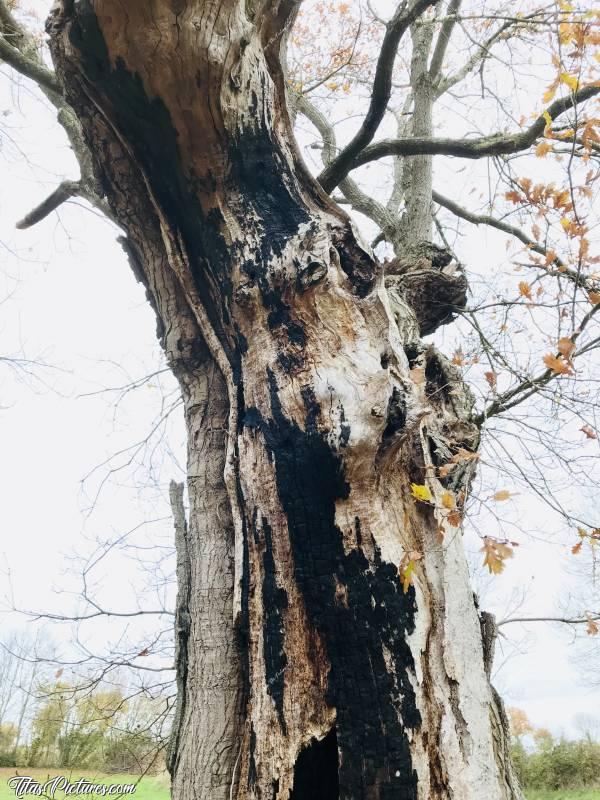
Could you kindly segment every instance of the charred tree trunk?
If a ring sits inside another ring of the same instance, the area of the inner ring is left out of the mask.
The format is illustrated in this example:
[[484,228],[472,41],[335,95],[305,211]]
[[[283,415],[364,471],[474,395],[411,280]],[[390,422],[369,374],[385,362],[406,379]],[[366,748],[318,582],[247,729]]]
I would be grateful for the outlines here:
[[[61,0],[48,23],[55,63],[85,132],[107,200],[126,233],[123,243],[156,311],[160,335],[184,395],[189,435],[190,528],[180,531],[184,568],[178,611],[180,700],[170,758],[175,800],[326,800],[520,798],[509,764],[498,756],[494,700],[485,670],[479,620],[469,583],[457,520],[469,487],[471,460],[462,461],[443,479],[438,467],[477,447],[478,431],[470,419],[471,399],[459,376],[439,353],[419,342],[419,322],[409,306],[394,320],[379,266],[356,240],[347,218],[308,175],[295,150],[286,109],[278,49],[297,3],[190,0]],[[432,502],[418,502],[410,491],[412,482],[428,487]],[[409,561],[414,584],[406,585]],[[448,495],[457,507],[449,516]]]

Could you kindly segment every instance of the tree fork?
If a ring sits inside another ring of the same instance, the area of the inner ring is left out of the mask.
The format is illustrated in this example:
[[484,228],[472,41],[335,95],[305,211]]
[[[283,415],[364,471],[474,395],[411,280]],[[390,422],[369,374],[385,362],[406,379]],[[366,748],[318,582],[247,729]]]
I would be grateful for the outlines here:
[[[450,489],[461,506],[469,485],[469,470],[439,480],[436,469],[462,448],[477,449],[478,430],[471,420],[471,398],[457,373],[439,353],[419,343],[417,321],[409,306],[393,319],[379,266],[356,238],[348,219],[309,176],[293,145],[279,60],[280,42],[297,6],[294,2],[135,0],[125,6],[118,0],[61,0],[49,20],[52,52],[61,80],[81,122],[106,199],[127,235],[129,255],[158,315],[159,333],[183,389],[189,438],[189,626],[182,708],[170,760],[175,800],[281,800],[485,798],[491,800],[521,798],[511,771],[497,760],[492,694],[484,667],[481,634],[458,530],[447,519],[441,497]],[[415,553],[414,584],[404,591],[402,573],[409,553]],[[410,483],[426,484],[434,502],[416,503]]]

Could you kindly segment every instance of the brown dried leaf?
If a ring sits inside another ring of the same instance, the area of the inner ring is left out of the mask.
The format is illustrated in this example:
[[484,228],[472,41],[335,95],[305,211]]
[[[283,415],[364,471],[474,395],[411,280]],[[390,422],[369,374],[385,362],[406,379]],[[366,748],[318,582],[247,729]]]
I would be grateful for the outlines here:
[[525,297],[531,300],[532,298],[531,287],[527,281],[522,281],[518,284],[520,295]]
[[492,390],[495,391],[497,384],[497,374],[492,371],[487,371],[483,374],[486,380]]
[[597,435],[593,428],[588,424],[586,424],[580,428],[580,431],[583,432],[588,439],[597,439]]
[[487,566],[491,574],[500,574],[504,569],[505,565],[505,561],[513,556],[513,550],[509,545],[489,537],[485,537],[483,541],[483,546],[480,551],[484,553],[484,565]]
[[571,357],[577,345],[568,337],[563,337],[558,340],[557,346],[558,352],[562,354],[569,363],[571,362]]
[[479,454],[461,447],[457,451],[452,458],[452,460],[455,464],[461,461],[467,461],[476,460],[479,458]]
[[550,353],[544,356],[543,360],[546,367],[556,374],[572,375],[573,371],[570,365],[562,357],[558,357]]
[[447,519],[448,523],[454,527],[459,528],[462,522],[462,517],[459,511],[453,510],[448,514]]
[[[552,149],[552,145],[546,141],[542,141],[536,146],[535,151],[536,156],[543,157]],[[545,99],[549,93],[548,91],[544,96]]]
[[451,471],[456,468],[457,464],[456,462],[454,463],[448,463],[443,465],[438,468],[438,473],[440,478],[446,478]]

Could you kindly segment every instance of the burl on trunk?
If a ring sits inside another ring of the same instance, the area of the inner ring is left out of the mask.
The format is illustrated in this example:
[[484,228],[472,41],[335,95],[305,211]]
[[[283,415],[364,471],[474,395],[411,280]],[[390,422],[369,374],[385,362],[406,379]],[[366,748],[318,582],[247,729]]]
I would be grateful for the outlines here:
[[[459,455],[476,451],[479,431],[470,420],[471,399],[458,374],[440,354],[420,341],[415,296],[431,325],[436,289],[408,290],[412,270],[403,270],[389,298],[380,266],[358,241],[348,219],[308,174],[296,151],[286,109],[279,50],[297,4],[288,0],[61,0],[48,21],[53,55],[69,98],[79,117],[110,207],[125,232],[124,245],[156,311],[160,336],[183,391],[189,432],[190,526],[179,526],[178,677],[180,695],[169,759],[175,800],[283,800],[483,798],[493,800],[521,797],[505,754],[503,722],[493,699],[484,664],[479,619],[473,602],[458,524],[474,461]],[[420,503],[411,492],[411,483],[427,487],[432,499]],[[438,468],[459,454],[456,467],[441,479]],[[448,319],[448,308],[440,304],[440,323]]]

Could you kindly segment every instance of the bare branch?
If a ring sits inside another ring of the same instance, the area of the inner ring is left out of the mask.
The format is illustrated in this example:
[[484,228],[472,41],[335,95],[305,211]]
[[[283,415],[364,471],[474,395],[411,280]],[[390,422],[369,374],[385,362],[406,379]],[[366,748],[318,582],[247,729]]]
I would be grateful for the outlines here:
[[356,158],[373,139],[385,114],[391,96],[392,84],[392,73],[399,44],[402,37],[411,25],[428,8],[437,4],[440,0],[416,0],[408,10],[406,1],[400,4],[391,20],[386,24],[386,31],[378,58],[369,108],[360,129],[349,143],[329,165],[320,174],[318,180],[329,194],[350,171]]
[[61,96],[61,88],[54,74],[40,63],[28,57],[20,50],[9,43],[4,36],[0,36],[0,58],[19,73],[32,80],[41,87],[53,94]]
[[6,0],[0,0],[0,31],[10,42],[14,46],[19,50],[28,54],[35,51],[35,47],[27,31],[15,17],[7,3]]
[[[386,235],[391,235],[397,226],[397,216],[382,204],[362,191],[356,182],[347,176],[339,185],[346,201],[350,203],[354,209],[364,214],[379,226]],[[308,99],[304,94],[290,92],[291,101],[296,109],[308,119],[315,127],[321,136],[323,142],[322,157],[324,165],[329,164],[334,156],[336,148],[335,132],[328,120]]]
[[[45,66],[39,52],[37,42],[30,32],[16,20],[5,0],[0,0],[0,58],[20,74],[34,81],[45,96],[57,111],[57,120],[65,131],[74,154],[79,164],[81,177],[77,194],[86,199],[100,211],[111,218],[110,210],[102,196],[102,192],[93,173],[91,154],[84,140],[80,123],[70,104],[66,101],[61,86],[54,73]],[[43,216],[27,224],[21,226],[28,227],[43,218]],[[61,185],[57,191],[59,199],[65,185]],[[34,212],[21,222],[26,223]],[[44,203],[38,207],[39,211],[44,207]]]
[[152,610],[138,610],[130,612],[120,612],[101,609],[97,611],[84,614],[67,615],[48,613],[42,613],[27,611],[20,611],[21,614],[29,616],[32,620],[49,620],[59,622],[77,622],[86,621],[100,617],[113,618],[130,618],[144,616],[174,616],[173,612],[164,609]]
[[[531,396],[540,392],[548,383],[560,376],[549,368],[536,377],[526,378],[516,386],[499,395],[483,412],[474,419],[475,424],[482,425],[488,419],[512,408]],[[592,307],[588,313],[582,319],[576,331],[571,334],[570,338],[573,343],[577,341],[589,323],[600,310],[600,304]],[[574,359],[590,350],[590,342],[588,344],[574,352],[570,358]],[[597,340],[593,340],[596,345]]]
[[[548,119],[553,120],[570,109],[600,93],[600,84],[587,86],[568,96],[554,101],[535,121],[530,127],[522,131],[509,134],[499,133],[475,139],[423,138],[411,138],[391,140],[383,140],[367,147],[356,157],[350,169],[356,168],[372,161],[389,156],[444,155],[472,159],[516,153],[528,149],[544,132],[548,124]],[[329,185],[329,192],[338,184]]]
[[593,613],[582,617],[575,617],[571,618],[567,617],[516,617],[503,620],[497,623],[497,627],[512,623],[526,623],[541,622],[562,623],[572,625],[586,624],[591,621],[600,620],[600,613]]
[[22,219],[16,223],[16,228],[21,230],[29,228],[33,226],[48,216],[53,211],[73,196],[80,194],[81,187],[79,182],[66,180],[61,183],[52,193]]
[[[549,252],[548,248],[532,239],[521,229],[489,215],[479,214],[469,211],[450,199],[433,190],[432,196],[434,201],[457,216],[475,225],[483,224],[501,231],[513,236],[526,245],[528,249],[546,257]],[[554,256],[551,263],[557,267],[558,272],[547,270],[550,275],[559,275],[570,280],[580,287],[589,291],[596,288],[587,277],[574,270],[568,268],[560,257]],[[532,267],[537,266],[532,263]]]
[[491,49],[494,44],[502,38],[507,37],[510,29],[535,22],[537,11],[519,20],[513,19],[509,19],[505,21],[483,42],[463,65],[454,73],[446,77],[439,76],[439,83],[436,94],[439,97],[464,79],[478,64],[491,56]]
[[447,49],[456,23],[456,16],[461,6],[462,0],[450,0],[448,7],[448,15],[442,25],[434,50],[430,65],[429,72],[430,77],[433,81],[439,76]]

